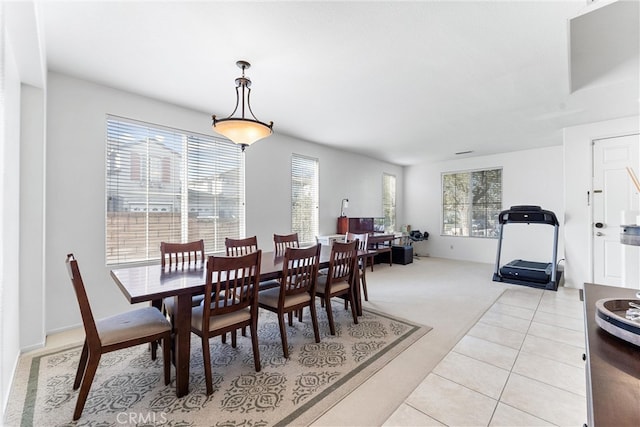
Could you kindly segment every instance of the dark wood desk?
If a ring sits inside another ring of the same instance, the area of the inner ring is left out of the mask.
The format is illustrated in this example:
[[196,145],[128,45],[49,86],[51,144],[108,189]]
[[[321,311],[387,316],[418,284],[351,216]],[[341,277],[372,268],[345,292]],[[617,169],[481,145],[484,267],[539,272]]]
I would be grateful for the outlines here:
[[[163,270],[160,265],[138,266],[121,268],[111,270],[111,276],[131,304],[156,300],[161,300],[168,297],[177,297],[177,302],[174,321],[176,329],[174,339],[176,378],[176,391],[178,398],[188,394],[191,324],[192,296],[204,293],[206,277],[206,268],[200,263],[189,268],[174,270]],[[279,278],[282,272],[283,256],[276,257],[274,252],[262,252],[260,282]],[[331,248],[327,246],[321,246],[320,268],[328,268],[330,259]],[[362,307],[359,286],[351,285],[355,296],[357,314],[362,315]],[[361,252],[358,256],[367,256],[369,252]],[[358,283],[357,269],[354,284]]]
[[588,416],[588,427],[599,426],[640,426],[640,348],[618,338],[601,329],[595,322],[595,302],[600,299],[607,298],[635,298],[636,290],[624,288],[591,284],[586,283],[584,287],[583,295],[585,318],[587,392]]

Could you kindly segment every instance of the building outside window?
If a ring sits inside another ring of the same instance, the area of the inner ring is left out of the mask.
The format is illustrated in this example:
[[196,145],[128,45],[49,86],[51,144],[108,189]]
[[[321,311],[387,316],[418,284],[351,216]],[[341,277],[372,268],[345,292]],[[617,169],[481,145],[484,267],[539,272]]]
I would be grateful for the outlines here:
[[442,234],[452,236],[491,237],[498,237],[498,215],[502,208],[502,168],[497,168],[489,169],[447,173],[442,173]]
[[245,224],[244,179],[244,160],[240,147],[222,138],[212,137],[108,115],[106,123],[107,131],[106,158],[106,265],[155,260],[160,258],[160,242],[186,242],[204,239],[206,252],[223,251],[225,237],[239,238],[244,236]]
[[384,221],[385,232],[392,232],[396,230],[396,176],[391,174],[383,173],[382,202]]
[[291,161],[291,226],[292,232],[298,233],[299,243],[315,243],[319,228],[319,163],[317,159],[310,158],[295,154],[293,154]]

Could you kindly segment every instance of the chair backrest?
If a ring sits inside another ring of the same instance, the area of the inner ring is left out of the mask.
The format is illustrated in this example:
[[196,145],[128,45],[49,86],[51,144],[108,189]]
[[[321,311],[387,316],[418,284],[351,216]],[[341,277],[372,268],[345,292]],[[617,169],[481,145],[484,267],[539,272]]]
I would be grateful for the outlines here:
[[187,266],[196,262],[204,263],[205,259],[204,245],[204,241],[202,240],[186,243],[177,243],[161,242],[160,247],[162,268],[164,269],[168,261],[169,268],[181,266]]
[[249,238],[239,239],[225,238],[225,244],[226,252],[227,256],[239,256],[244,255],[258,251],[257,238],[258,237],[254,236]]
[[365,233],[359,234],[347,232],[345,236],[345,240],[346,242],[350,242],[356,240],[358,240],[358,249],[361,250],[367,250],[368,246],[368,238],[369,234]]
[[320,258],[321,246],[322,245],[318,244],[307,248],[294,248],[290,247],[285,250],[281,283],[280,304],[284,304],[284,300],[286,296],[307,292],[314,296]]
[[207,262],[207,272],[204,297],[203,318],[203,330],[208,330],[209,317],[220,315],[250,307],[257,316],[257,301],[262,250],[258,250],[250,254],[237,256],[209,256]]
[[274,234],[273,236],[276,256],[284,255],[287,248],[300,248],[298,237],[298,233],[291,233],[293,234],[283,235]]
[[328,273],[328,282],[334,283],[344,280],[351,283],[358,259],[358,239],[350,242],[343,242],[335,241],[332,246],[330,258],[330,263]]
[[85,331],[87,343],[90,348],[99,348],[101,344],[97,330],[95,320],[90,305],[84,284],[80,272],[77,261],[73,254],[68,254],[66,260],[66,267],[76,295]]

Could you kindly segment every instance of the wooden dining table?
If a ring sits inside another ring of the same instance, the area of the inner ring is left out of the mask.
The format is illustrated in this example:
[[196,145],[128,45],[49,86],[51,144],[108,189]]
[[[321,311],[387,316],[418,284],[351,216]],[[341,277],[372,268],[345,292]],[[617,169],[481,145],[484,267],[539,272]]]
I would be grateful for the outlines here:
[[[160,301],[165,298],[176,297],[177,301],[174,320],[175,330],[173,347],[176,372],[176,393],[179,398],[189,393],[189,378],[191,323],[192,296],[204,294],[206,278],[206,266],[202,263],[196,263],[184,268],[172,269],[167,268],[163,269],[160,264],[124,267],[111,270],[110,274],[127,299],[131,304],[154,301]],[[284,256],[275,256],[275,252],[263,252],[261,260],[260,277],[261,282],[281,278]],[[362,315],[362,306],[358,278],[358,269],[356,269],[352,287],[355,294],[356,308],[358,315]],[[330,246],[321,246],[319,268],[328,268],[330,259],[331,251]],[[371,256],[369,251],[361,251],[357,254],[361,257]]]

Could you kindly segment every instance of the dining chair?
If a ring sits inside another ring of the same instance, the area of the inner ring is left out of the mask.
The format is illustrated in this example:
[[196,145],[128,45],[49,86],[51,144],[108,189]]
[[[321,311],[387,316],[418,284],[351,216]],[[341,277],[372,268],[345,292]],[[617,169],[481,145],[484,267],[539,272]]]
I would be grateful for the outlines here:
[[245,255],[254,252],[258,251],[257,237],[255,236],[239,239],[225,238],[225,244],[226,252],[227,256],[236,256]]
[[[165,273],[180,269],[182,270],[204,268],[205,260],[204,239],[199,239],[201,240],[185,243],[160,242],[160,247],[162,272]],[[161,303],[162,311],[171,318],[172,324],[176,306],[177,304],[176,297],[170,297],[164,299]],[[204,295],[197,295],[192,297],[192,307],[198,306],[204,299]],[[154,299],[151,303],[153,306],[158,307],[158,302]],[[155,345],[152,343],[152,351],[155,351]]]
[[354,323],[358,324],[353,285],[354,287],[354,277],[357,267],[358,256],[357,252],[358,240],[350,242],[334,242],[331,249],[329,268],[326,275],[318,275],[316,291],[316,296],[320,297],[324,302],[325,307],[330,328],[331,335],[335,335],[335,328],[331,304],[331,298],[336,297],[340,297],[348,300],[350,304]]
[[85,338],[73,387],[74,391],[80,388],[73,416],[74,421],[80,418],[88,396],[102,354],[142,344],[163,341],[164,382],[167,386],[170,382],[171,325],[158,309],[153,307],[145,307],[95,321],[77,261],[73,254],[68,254],[66,261],[67,270],[75,291],[85,331]]
[[[372,255],[365,255],[358,258],[359,278],[360,283],[358,285],[362,286],[365,301],[368,301],[368,296],[366,280],[366,268],[368,264],[368,260],[374,256]],[[366,233],[359,234],[347,232],[345,236],[345,241],[349,242],[356,240],[358,241],[358,251],[368,251],[368,234]]]
[[288,247],[296,248],[300,248],[298,237],[298,233],[294,233],[286,235],[273,234],[275,253],[276,256],[284,256],[285,252]]
[[192,309],[191,331],[201,338],[203,354],[207,394],[213,394],[210,350],[208,341],[212,337],[220,335],[224,336],[227,332],[231,332],[232,340],[232,347],[236,347],[237,342],[236,333],[237,329],[249,326],[251,334],[254,362],[256,373],[261,370],[257,330],[258,302],[258,284],[262,251],[259,250],[250,254],[238,256],[209,256],[207,262],[207,268],[204,298],[203,304]]
[[287,247],[284,253],[283,268],[279,287],[260,291],[258,295],[259,307],[277,314],[284,357],[289,357],[285,319],[285,314],[289,313],[289,323],[292,324],[292,315],[294,311],[299,313],[299,319],[301,319],[301,311],[309,306],[316,344],[320,342],[320,339],[315,302],[315,294],[321,246],[319,244],[306,248],[299,248]]
[[164,270],[168,261],[169,268],[176,267],[184,267],[199,262],[204,264],[205,258],[204,239],[186,243],[180,243],[160,242],[161,261],[161,265]]

